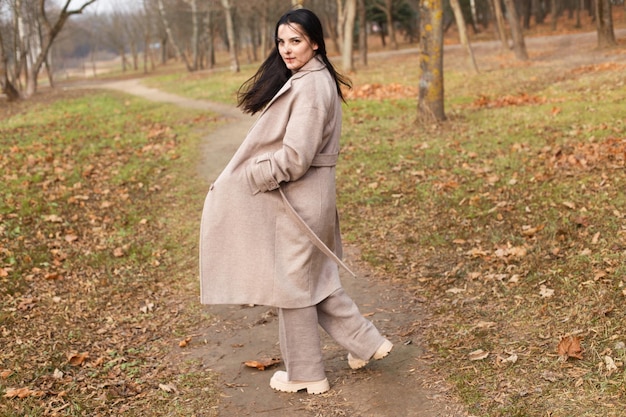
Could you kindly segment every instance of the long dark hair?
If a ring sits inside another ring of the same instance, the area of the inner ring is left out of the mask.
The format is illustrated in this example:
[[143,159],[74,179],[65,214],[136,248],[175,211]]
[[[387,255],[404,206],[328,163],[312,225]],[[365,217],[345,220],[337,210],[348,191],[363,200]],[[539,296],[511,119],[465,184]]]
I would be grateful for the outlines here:
[[244,112],[254,114],[262,110],[292,75],[291,71],[286,66],[278,51],[278,29],[281,24],[299,24],[312,43],[318,46],[316,53],[322,60],[336,83],[338,95],[345,101],[341,89],[341,85],[351,88],[350,80],[336,71],[327,56],[322,25],[319,19],[312,11],[302,8],[287,11],[277,22],[274,34],[275,46],[268,57],[261,65],[256,74],[246,81],[238,90],[238,107],[242,108]]

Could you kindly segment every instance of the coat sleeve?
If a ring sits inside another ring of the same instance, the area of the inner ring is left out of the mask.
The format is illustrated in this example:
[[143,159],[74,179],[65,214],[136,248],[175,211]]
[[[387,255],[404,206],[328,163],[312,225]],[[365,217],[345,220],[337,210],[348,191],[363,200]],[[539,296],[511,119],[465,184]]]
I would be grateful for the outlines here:
[[269,153],[258,156],[245,168],[249,184],[253,194],[274,190],[283,182],[295,181],[304,175],[310,167],[314,157],[324,145],[325,138],[324,133],[327,122],[328,114],[335,91],[330,88],[327,78],[321,73],[313,73],[294,81],[293,91],[288,108],[290,112],[283,139],[281,148],[273,153]]

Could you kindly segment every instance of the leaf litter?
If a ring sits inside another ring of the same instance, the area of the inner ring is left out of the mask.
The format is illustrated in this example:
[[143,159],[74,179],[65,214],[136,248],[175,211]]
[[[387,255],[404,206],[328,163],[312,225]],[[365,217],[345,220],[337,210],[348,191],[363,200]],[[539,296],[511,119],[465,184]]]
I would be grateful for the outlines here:
[[[611,307],[623,304],[626,294],[623,265],[626,245],[626,217],[622,212],[626,159],[626,131],[623,116],[571,119],[561,125],[558,120],[569,116],[569,101],[546,93],[545,98],[528,82],[531,91],[514,94],[485,93],[474,100],[472,111],[504,109],[508,118],[521,118],[537,139],[510,139],[523,127],[492,121],[498,128],[480,127],[487,144],[468,134],[464,119],[440,126],[431,139],[402,114],[403,100],[388,105],[396,108],[395,124],[375,130],[377,136],[395,138],[387,144],[365,133],[360,143],[359,132],[373,132],[369,127],[377,122],[352,103],[351,110],[359,121],[344,152],[340,186],[345,192],[364,195],[359,201],[343,198],[345,232],[363,247],[363,255],[381,279],[406,284],[431,312],[419,329],[429,344],[436,370],[445,373],[476,415],[507,416],[518,412],[565,417],[586,410],[593,415],[618,417],[626,405],[623,395],[626,353],[613,346],[624,346],[624,310]],[[600,71],[613,84],[623,85],[618,65],[606,64],[567,72],[567,81],[575,84],[578,76]],[[554,122],[532,125],[524,114],[529,106],[545,109]],[[376,100],[380,95],[371,86],[356,95],[362,100]],[[607,112],[625,98],[617,92],[606,103]],[[587,105],[598,112],[606,98],[598,96]],[[378,167],[381,160],[387,164],[387,170]],[[605,396],[602,405],[597,405],[598,396]],[[361,166],[349,165],[359,159]]]
[[[90,101],[92,106],[119,106],[114,97],[92,92],[89,98],[82,92],[55,92],[14,106],[45,106],[49,109],[68,107],[62,117],[43,118],[40,133],[34,130],[23,136],[19,127],[2,129],[2,147],[12,142],[10,155],[0,155],[3,186],[0,216],[0,389],[4,401],[0,401],[0,415],[75,415],[86,409],[93,416],[144,415],[146,403],[155,410],[165,406],[163,395],[178,396],[182,391],[175,386],[187,376],[178,369],[165,367],[161,360],[171,349],[176,329],[189,326],[186,301],[180,297],[186,292],[175,289],[180,276],[193,269],[193,259],[171,259],[171,238],[166,235],[168,214],[152,208],[159,207],[174,214],[177,210],[172,181],[162,162],[176,160],[180,146],[178,132],[185,130],[194,115],[180,116],[173,112],[170,121],[164,122],[156,109],[141,111],[135,107],[123,126],[107,111],[92,111],[92,117],[81,117],[81,110],[72,110],[72,103]],[[71,139],[62,132],[84,131],[84,138]],[[117,126],[120,132],[109,136],[111,126]],[[126,101],[122,106],[137,106]]]

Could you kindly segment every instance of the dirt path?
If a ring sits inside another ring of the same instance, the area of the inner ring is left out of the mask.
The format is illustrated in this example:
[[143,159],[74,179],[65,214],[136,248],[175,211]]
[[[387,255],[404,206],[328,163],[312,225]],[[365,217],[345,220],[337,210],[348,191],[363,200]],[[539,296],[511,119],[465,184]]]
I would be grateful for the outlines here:
[[[188,358],[200,359],[206,369],[218,372],[223,388],[219,409],[219,416],[274,416],[297,417],[322,416],[381,417],[386,416],[427,417],[458,417],[466,415],[444,395],[444,385],[438,385],[429,371],[416,330],[424,315],[418,302],[389,285],[370,278],[361,265],[355,264],[358,255],[354,248],[347,247],[346,260],[358,273],[358,279],[342,275],[344,286],[362,310],[395,345],[392,354],[384,360],[373,363],[365,369],[354,371],[349,368],[346,359],[346,352],[325,335],[323,339],[324,354],[331,391],[318,397],[303,393],[291,394],[274,392],[269,386],[269,378],[280,365],[261,371],[243,365],[244,361],[279,357],[277,319],[273,309],[266,307],[234,306],[215,306],[205,307],[212,319],[197,330],[195,339],[204,341],[203,346],[184,350]],[[166,102],[188,108],[213,111],[224,117],[226,123],[204,138],[202,146],[202,161],[198,171],[208,183],[214,179],[229,160],[254,120],[231,107],[204,101],[187,99],[141,85],[140,80],[124,80],[99,85],[139,96],[153,101]]]

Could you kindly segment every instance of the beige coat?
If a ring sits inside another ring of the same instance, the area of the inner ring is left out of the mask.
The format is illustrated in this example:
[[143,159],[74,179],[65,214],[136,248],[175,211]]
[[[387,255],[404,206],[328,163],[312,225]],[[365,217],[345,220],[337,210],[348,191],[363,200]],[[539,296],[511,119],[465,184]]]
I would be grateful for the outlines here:
[[298,308],[315,305],[340,287],[337,264],[313,245],[287,212],[279,191],[279,186],[298,214],[329,248],[341,258],[341,243],[336,205],[335,164],[317,164],[318,160],[332,160],[339,150],[342,110],[334,81],[321,60],[313,58],[299,71],[292,76],[264,110],[229,163],[210,188],[205,201],[201,222],[200,259],[201,302],[205,304],[254,304],[290,308]]

